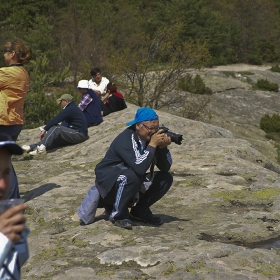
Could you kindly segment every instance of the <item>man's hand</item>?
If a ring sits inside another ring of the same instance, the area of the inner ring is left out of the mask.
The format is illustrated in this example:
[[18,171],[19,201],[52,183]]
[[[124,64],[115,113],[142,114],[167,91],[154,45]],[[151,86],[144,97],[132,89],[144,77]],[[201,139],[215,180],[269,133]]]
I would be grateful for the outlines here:
[[101,95],[101,91],[99,90],[94,90],[94,92],[96,92],[99,97]]
[[25,223],[26,219],[24,215],[22,213],[28,206],[24,203],[25,204],[20,204],[9,209],[2,214],[0,216],[0,232],[6,236],[8,238],[15,244],[19,242],[21,238],[21,233],[26,230]]
[[171,144],[171,138],[169,136],[168,137],[166,133],[163,133],[164,137],[162,141],[159,145],[159,148],[163,149],[164,148],[165,148],[169,145]]
[[164,148],[171,144],[171,140],[170,137],[165,134],[163,129],[161,129],[159,130],[151,136],[151,139],[149,145],[156,148],[158,145],[160,148]]
[[42,130],[40,134],[40,140],[43,140],[44,136],[45,136],[46,130]]

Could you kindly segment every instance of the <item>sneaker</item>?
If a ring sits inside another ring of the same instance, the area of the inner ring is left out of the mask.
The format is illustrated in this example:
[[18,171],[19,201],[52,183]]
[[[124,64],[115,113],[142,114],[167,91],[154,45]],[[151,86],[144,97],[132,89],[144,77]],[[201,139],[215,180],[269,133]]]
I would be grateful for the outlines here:
[[42,154],[45,154],[46,152],[46,148],[42,143],[39,147],[38,145],[37,148],[33,151],[29,152],[29,155],[34,155],[34,156]]
[[105,207],[104,213],[103,211],[102,216],[106,216],[104,217],[109,218],[110,214],[111,216],[112,210],[110,209],[106,209]]
[[131,230],[132,228],[132,224],[130,220],[129,219],[126,219],[122,220],[115,220],[111,221],[113,222],[115,226]]
[[30,152],[31,148],[29,145],[24,145],[20,148],[22,148],[25,153],[26,153]]
[[153,215],[153,214],[146,216],[142,216],[138,214],[132,213],[132,210],[130,213],[130,218],[137,221],[147,223],[153,225],[158,226],[163,224],[163,222],[161,218]]

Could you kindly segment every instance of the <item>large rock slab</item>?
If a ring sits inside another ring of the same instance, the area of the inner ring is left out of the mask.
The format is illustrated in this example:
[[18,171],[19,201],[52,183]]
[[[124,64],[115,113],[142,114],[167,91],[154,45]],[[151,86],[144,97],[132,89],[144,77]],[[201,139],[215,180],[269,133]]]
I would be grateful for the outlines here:
[[[279,249],[265,249],[262,244],[269,244],[280,236],[279,222],[280,218],[280,175],[277,171],[278,165],[254,147],[249,141],[236,137],[231,131],[219,126],[186,119],[159,111],[160,122],[174,132],[184,134],[183,145],[170,144],[170,148],[173,158],[173,165],[171,171],[174,177],[174,183],[167,195],[152,207],[153,212],[161,217],[165,223],[161,226],[155,227],[140,223],[134,223],[132,231],[117,228],[102,216],[103,209],[98,209],[98,217],[95,222],[87,226],[81,226],[76,211],[89,188],[94,184],[95,177],[94,168],[104,155],[113,139],[126,128],[125,123],[134,118],[136,106],[129,104],[127,109],[107,116],[101,125],[89,129],[90,139],[78,145],[65,147],[38,157],[22,156],[12,158],[19,179],[21,195],[28,199],[27,226],[32,230],[29,239],[30,258],[22,269],[22,279],[212,279],[280,279],[280,262]],[[39,129],[23,130],[18,140],[21,145],[38,141]]]

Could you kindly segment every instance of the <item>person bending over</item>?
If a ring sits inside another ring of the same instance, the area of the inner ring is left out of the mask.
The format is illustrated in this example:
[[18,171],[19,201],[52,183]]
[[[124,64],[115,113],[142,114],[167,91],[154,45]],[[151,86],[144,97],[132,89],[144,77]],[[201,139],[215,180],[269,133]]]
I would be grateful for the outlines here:
[[[150,208],[153,204],[162,198],[172,185],[173,178],[169,171],[172,163],[172,159],[167,146],[171,144],[171,140],[159,127],[159,120],[158,116],[154,110],[150,108],[139,108],[136,113],[134,120],[126,124],[130,126],[126,129],[114,139],[104,157],[95,169],[96,179],[95,184],[100,194],[100,198],[98,207],[105,207],[105,213],[109,215],[110,221],[116,226],[128,229],[132,229],[131,219],[133,219],[155,225],[161,225],[162,221],[160,217],[154,216]],[[160,171],[154,171],[155,164]]]
[[[72,144],[77,144],[82,142],[88,139],[88,131],[87,122],[86,118],[84,114],[72,101],[73,97],[69,94],[63,94],[56,102],[62,107],[62,111],[49,122],[40,133],[40,142],[36,144],[28,145],[23,145],[22,148],[25,152],[29,152],[29,154],[34,156],[46,153],[49,150],[55,148]],[[58,125],[61,121],[61,125]]]

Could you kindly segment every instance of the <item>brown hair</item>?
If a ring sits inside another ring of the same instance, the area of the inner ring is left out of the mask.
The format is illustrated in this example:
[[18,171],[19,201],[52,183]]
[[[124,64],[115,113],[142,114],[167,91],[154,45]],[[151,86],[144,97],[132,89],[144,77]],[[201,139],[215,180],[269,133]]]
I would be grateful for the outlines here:
[[111,93],[117,92],[117,88],[115,84],[113,83],[109,83],[107,86],[107,90],[110,90],[110,94]]
[[100,73],[101,75],[101,70],[97,67],[96,67],[92,69],[91,72],[91,76],[96,76],[97,73]]
[[15,52],[16,56],[18,62],[23,63],[28,62],[31,60],[32,54],[32,50],[27,46],[25,44],[21,39],[16,39],[12,41],[5,44],[4,48]]

